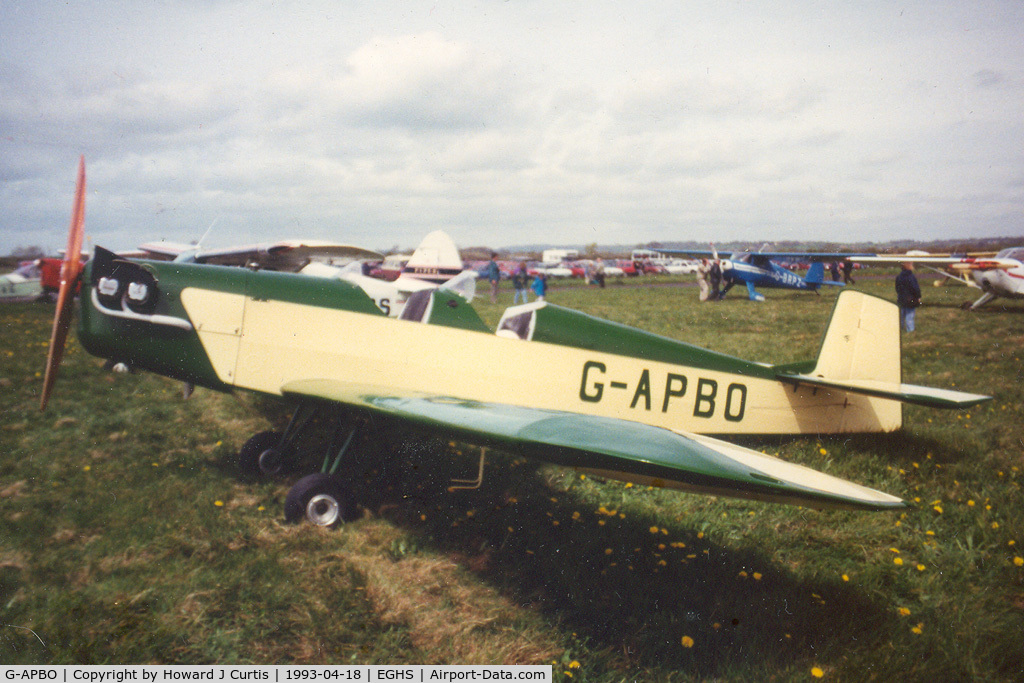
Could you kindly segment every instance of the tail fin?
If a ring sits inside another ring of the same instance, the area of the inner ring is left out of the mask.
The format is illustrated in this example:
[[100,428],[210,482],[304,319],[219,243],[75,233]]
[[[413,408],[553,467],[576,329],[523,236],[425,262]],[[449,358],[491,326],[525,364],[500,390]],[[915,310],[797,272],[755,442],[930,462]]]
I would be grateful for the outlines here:
[[898,307],[886,300],[855,291],[843,291],[839,295],[828,327],[826,331],[812,375],[835,380],[868,380],[894,384],[901,383],[901,356]]
[[456,246],[448,234],[442,231],[438,230],[427,235],[416,249],[403,270],[402,275],[441,284],[463,271],[463,263]]
[[805,283],[810,285],[821,284],[824,282],[824,264],[819,261],[811,264],[804,279]]

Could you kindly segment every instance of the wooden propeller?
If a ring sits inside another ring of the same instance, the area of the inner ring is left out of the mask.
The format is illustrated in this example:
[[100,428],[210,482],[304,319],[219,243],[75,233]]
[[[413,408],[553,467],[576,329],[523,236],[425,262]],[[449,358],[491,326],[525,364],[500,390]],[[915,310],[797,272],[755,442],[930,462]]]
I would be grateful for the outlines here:
[[81,260],[81,248],[83,243],[86,184],[84,154],[80,159],[76,185],[76,191],[65,254],[61,269],[60,284],[46,367],[40,409],[45,410],[54,385],[63,355],[72,316],[72,306],[76,287],[82,267]]

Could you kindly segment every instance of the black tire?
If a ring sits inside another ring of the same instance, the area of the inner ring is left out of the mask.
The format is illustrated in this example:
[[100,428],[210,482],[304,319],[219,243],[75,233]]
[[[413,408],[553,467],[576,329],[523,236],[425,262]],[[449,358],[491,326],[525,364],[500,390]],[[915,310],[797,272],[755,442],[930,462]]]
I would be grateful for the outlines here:
[[332,526],[345,522],[352,507],[352,498],[343,485],[333,476],[317,472],[300,479],[288,492],[284,507],[285,518],[287,522],[296,523],[304,518],[319,526]]
[[265,474],[260,465],[260,456],[266,451],[280,445],[282,434],[276,431],[264,431],[254,435],[243,445],[238,454],[238,462],[240,470],[246,475],[257,476]]

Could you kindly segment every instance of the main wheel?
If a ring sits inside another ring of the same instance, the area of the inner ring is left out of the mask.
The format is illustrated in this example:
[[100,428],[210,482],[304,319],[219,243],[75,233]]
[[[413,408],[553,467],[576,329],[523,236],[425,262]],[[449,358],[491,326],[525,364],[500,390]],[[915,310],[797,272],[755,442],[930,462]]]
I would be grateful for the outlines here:
[[351,505],[351,497],[341,483],[329,474],[315,473],[300,479],[291,489],[287,495],[284,508],[286,522],[298,522],[304,517],[318,526],[331,526],[344,522]]
[[282,434],[276,431],[264,431],[254,435],[243,445],[238,454],[239,469],[246,475],[257,475],[269,473],[262,466],[261,457],[265,452],[278,446],[281,442]]

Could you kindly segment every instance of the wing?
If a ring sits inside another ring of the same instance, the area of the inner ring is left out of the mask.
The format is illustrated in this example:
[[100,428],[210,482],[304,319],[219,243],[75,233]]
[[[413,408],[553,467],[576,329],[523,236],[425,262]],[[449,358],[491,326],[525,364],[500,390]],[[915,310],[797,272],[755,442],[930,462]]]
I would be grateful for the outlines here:
[[948,268],[955,271],[994,270],[1010,270],[1020,266],[1020,262],[1015,259],[975,257],[951,257],[892,255],[890,256],[874,256],[851,258],[855,262],[887,264],[911,263]]
[[315,258],[339,258],[380,260],[384,257],[378,252],[351,245],[314,240],[292,240],[268,244],[260,244],[214,249],[204,249],[196,255],[196,262],[234,266],[244,266],[255,262],[265,269],[296,272]]
[[[173,260],[183,253],[196,250],[198,246],[187,244],[163,241],[139,245],[138,250],[141,254],[143,258],[149,258],[155,260]],[[135,252],[123,254],[126,256],[134,255]]]
[[442,431],[480,445],[489,445],[556,464],[613,478],[693,492],[827,508],[880,510],[905,507],[899,498],[713,438],[675,432],[625,420],[465,400],[442,396],[418,395],[387,388],[348,384],[329,380],[308,380],[289,383],[281,389],[285,395],[327,400],[408,421],[430,429]]

